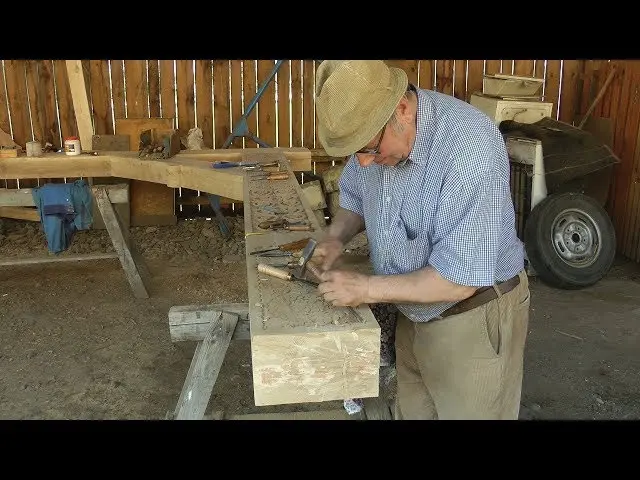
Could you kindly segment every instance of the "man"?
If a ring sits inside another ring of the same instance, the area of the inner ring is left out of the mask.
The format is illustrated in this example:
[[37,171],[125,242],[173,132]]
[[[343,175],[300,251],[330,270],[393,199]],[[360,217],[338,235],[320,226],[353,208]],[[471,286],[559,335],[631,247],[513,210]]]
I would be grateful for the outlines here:
[[[334,306],[356,306],[362,304],[395,303],[399,310],[396,339],[397,398],[395,416],[399,419],[518,419],[521,392],[523,356],[529,313],[529,288],[524,266],[524,250],[515,230],[514,208],[510,194],[508,157],[503,137],[490,119],[471,105],[453,97],[409,85],[404,70],[388,67],[383,61],[327,60],[319,65],[316,82],[318,136],[328,155],[348,158],[340,180],[340,207],[313,258],[324,273],[317,291]],[[331,268],[351,238],[365,229],[367,234],[374,276]]]

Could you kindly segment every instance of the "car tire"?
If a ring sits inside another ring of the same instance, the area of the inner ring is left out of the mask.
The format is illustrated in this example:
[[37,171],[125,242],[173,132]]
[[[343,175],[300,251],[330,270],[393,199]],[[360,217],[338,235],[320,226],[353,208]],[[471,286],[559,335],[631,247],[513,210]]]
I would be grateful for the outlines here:
[[609,216],[602,206],[591,197],[576,192],[569,192],[549,195],[534,207],[526,222],[524,236],[526,253],[533,268],[542,281],[554,287],[564,289],[579,289],[595,284],[607,274],[614,262],[616,251],[616,236],[614,226]]

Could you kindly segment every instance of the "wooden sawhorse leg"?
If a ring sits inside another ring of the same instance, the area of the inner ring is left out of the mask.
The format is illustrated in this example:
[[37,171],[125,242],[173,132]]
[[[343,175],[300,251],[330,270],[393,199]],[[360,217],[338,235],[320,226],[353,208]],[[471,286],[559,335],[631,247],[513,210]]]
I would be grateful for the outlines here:
[[104,223],[112,241],[115,250],[119,258],[127,279],[131,287],[136,298],[150,298],[141,275],[142,259],[131,242],[129,232],[123,228],[113,207],[109,198],[107,191],[104,187],[92,187],[92,191],[98,208],[103,218]]

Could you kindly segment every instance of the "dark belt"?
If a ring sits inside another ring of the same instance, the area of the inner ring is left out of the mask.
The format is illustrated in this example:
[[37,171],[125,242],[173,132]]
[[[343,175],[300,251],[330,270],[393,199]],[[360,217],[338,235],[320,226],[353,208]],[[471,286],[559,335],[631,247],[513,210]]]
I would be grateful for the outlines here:
[[[454,305],[443,312],[439,317],[443,318],[463,313],[483,305],[499,297],[493,287],[481,287],[470,297]],[[520,281],[519,274],[510,279],[496,285],[496,287],[500,292],[503,295],[509,292],[519,285]]]

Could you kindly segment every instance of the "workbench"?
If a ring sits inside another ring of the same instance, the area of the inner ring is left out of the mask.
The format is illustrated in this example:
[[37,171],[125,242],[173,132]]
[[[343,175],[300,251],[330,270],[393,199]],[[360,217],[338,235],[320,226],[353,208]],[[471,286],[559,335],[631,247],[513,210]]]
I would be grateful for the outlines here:
[[[251,343],[251,350],[254,402],[257,407],[363,398],[370,418],[391,419],[389,406],[380,398],[380,327],[369,307],[334,307],[324,301],[312,285],[268,276],[258,272],[257,263],[282,263],[282,258],[257,257],[251,252],[268,248],[308,237],[321,240],[323,232],[295,177],[290,163],[281,152],[245,152],[244,161],[272,162],[276,158],[280,164],[279,170],[290,174],[286,180],[253,179],[250,171],[242,171],[244,189],[246,254],[248,304],[194,305],[172,307],[169,312],[169,328],[172,341],[198,341],[187,377],[175,409],[166,416],[172,419],[203,419],[214,386],[230,341],[234,339],[248,339]],[[313,231],[265,230],[257,227],[262,221],[274,219],[274,210],[291,221],[299,221],[312,225]]]

